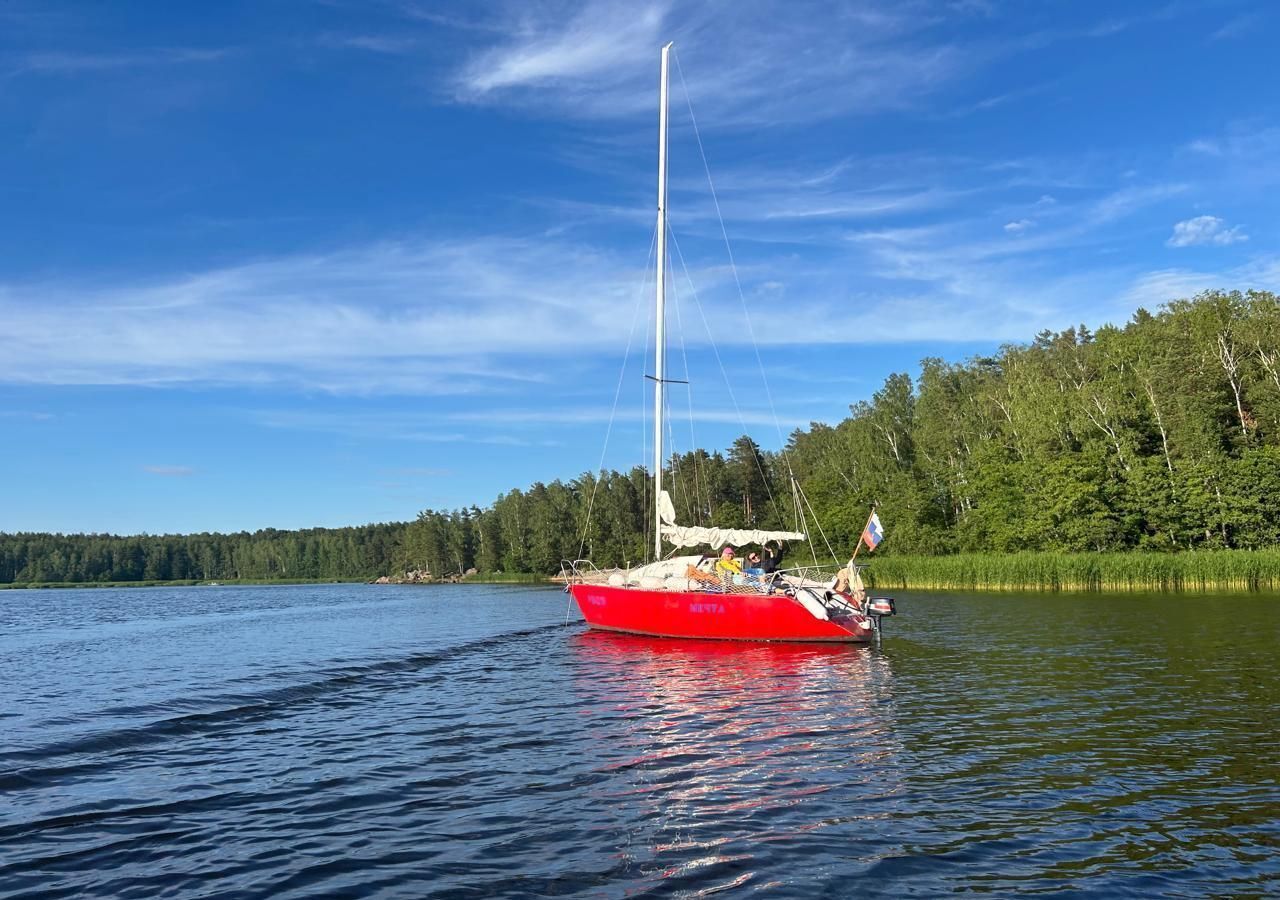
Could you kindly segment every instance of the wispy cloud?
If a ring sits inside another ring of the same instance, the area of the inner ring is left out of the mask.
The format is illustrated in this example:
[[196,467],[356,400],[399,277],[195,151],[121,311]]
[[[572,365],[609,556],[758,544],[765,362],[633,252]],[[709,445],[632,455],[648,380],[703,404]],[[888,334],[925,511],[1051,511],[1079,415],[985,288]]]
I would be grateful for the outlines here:
[[513,33],[508,43],[480,52],[459,75],[459,86],[466,98],[479,99],[493,93],[515,88],[555,86],[581,79],[616,79],[619,70],[638,62],[648,50],[648,56],[657,44],[668,4],[633,5],[629,4],[591,3],[566,23],[557,16],[537,22],[526,9],[513,24]]
[[1236,16],[1226,22],[1210,36],[1215,40],[1225,40],[1243,37],[1254,31],[1262,24],[1263,18],[1262,14],[1258,12],[1251,12]]
[[172,465],[143,465],[142,469],[151,474],[166,477],[188,477],[194,475],[196,470],[190,466]]
[[410,53],[420,48],[422,44],[418,37],[399,34],[379,34],[375,33],[357,34],[345,34],[329,33],[319,37],[317,41],[321,46],[339,49],[353,49],[378,54],[398,56]]
[[1275,155],[1280,149],[1280,127],[1265,122],[1251,121],[1240,121],[1233,124],[1221,134],[1196,138],[1185,146],[1191,152],[1213,157],[1224,157],[1234,161],[1258,161]]
[[1015,103],[1050,91],[1058,85],[1059,81],[1050,81],[984,97],[978,100],[962,103],[942,114],[942,118],[962,118]]
[[395,477],[414,478],[433,478],[448,477],[456,474],[455,470],[446,468],[424,467],[400,467],[378,469],[379,474]]
[[470,441],[473,435],[441,428],[437,417],[429,414],[400,411],[370,412],[355,410],[327,411],[311,411],[292,409],[256,409],[242,413],[246,419],[259,427],[283,431],[295,431],[335,435],[348,438],[378,441],[389,440],[446,444],[457,444]]
[[1172,299],[1192,297],[1206,290],[1219,289],[1253,289],[1273,291],[1280,290],[1280,258],[1265,255],[1240,265],[1217,271],[1200,271],[1184,268],[1170,268],[1145,273],[1135,278],[1122,297],[1127,306],[1153,308]]
[[1225,221],[1215,216],[1203,215],[1176,223],[1173,227],[1173,233],[1166,243],[1172,247],[1185,247],[1204,244],[1222,246],[1248,240],[1248,236],[1241,231],[1242,226],[1227,227]]
[[1185,193],[1188,189],[1188,184],[1177,182],[1159,183],[1122,188],[1106,195],[1094,202],[1086,220],[1089,226],[1105,224],[1125,217],[1140,209]]
[[3,71],[10,76],[26,74],[49,75],[74,75],[111,70],[208,63],[224,59],[233,51],[228,48],[208,48],[168,47],[116,53],[61,51],[32,52],[10,59]]
[[[1040,198],[1021,207],[1032,215],[1006,220],[1002,230],[1018,239],[991,235],[1001,220],[986,216],[955,218],[930,225],[851,232],[846,240],[867,255],[860,268],[881,280],[883,286],[876,293],[864,286],[855,308],[869,314],[849,324],[870,339],[936,340],[944,322],[952,340],[1021,340],[1043,328],[1060,328],[1077,321],[1102,322],[1125,318],[1133,310],[1126,295],[1134,275],[1133,264],[1104,255],[1121,234],[1130,241],[1135,217],[1145,217],[1187,189],[1182,183],[1157,183],[1122,188],[1069,201]],[[930,310],[937,326],[928,328]]]
[[327,254],[288,256],[166,280],[99,288],[60,283],[0,285],[0,314],[8,350],[0,358],[0,382],[66,384],[289,383],[339,392],[465,393],[485,390],[495,384],[541,379],[538,368],[494,364],[521,352],[542,355],[571,347],[622,346],[630,317],[617,312],[634,308],[644,277],[640,260],[634,267],[589,247],[515,239],[483,239],[383,243]]
[[[970,63],[968,53],[927,33],[942,17],[968,14],[920,0],[891,9],[863,2],[822,3],[805,15],[779,15],[778,8],[757,1],[735,4],[729,16],[720,4],[653,2],[638,5],[617,0],[590,0],[584,4],[510,5],[496,18],[506,37],[474,53],[455,76],[457,97],[464,102],[533,105],[575,117],[616,118],[653,110],[657,47],[671,39],[697,73],[687,83],[696,105],[708,121],[748,123],[830,117],[854,109],[864,112],[899,107],[933,91]],[[676,90],[684,74],[679,69],[671,74]]]
[[1255,197],[1259,191],[1271,189],[1280,182],[1280,127],[1265,119],[1248,119],[1233,123],[1220,134],[1203,135],[1188,142],[1183,148],[1189,159],[1219,185]]
[[[245,414],[249,420],[261,427],[284,431],[295,431],[334,435],[351,440],[379,442],[391,440],[413,443],[452,445],[559,446],[559,441],[538,437],[524,437],[509,433],[511,424],[498,415],[467,417],[447,417],[438,412],[387,411],[383,412],[368,412],[356,410],[326,411],[304,411],[284,409],[251,410]],[[382,472],[402,477],[444,477],[450,470],[431,468],[401,468]],[[457,430],[459,424],[466,425],[467,431]]]
[[[501,422],[507,425],[526,425],[539,428],[546,424],[579,425],[594,425],[613,421],[644,422],[644,411],[634,409],[614,410],[604,407],[574,408],[563,407],[533,410],[522,408],[503,409],[480,412],[462,412],[445,415],[446,420],[460,422]],[[776,421],[784,427],[796,427],[808,424],[809,418],[776,416],[771,411],[758,409],[727,410],[723,409],[694,410],[692,417],[695,422],[724,424],[773,425]]]

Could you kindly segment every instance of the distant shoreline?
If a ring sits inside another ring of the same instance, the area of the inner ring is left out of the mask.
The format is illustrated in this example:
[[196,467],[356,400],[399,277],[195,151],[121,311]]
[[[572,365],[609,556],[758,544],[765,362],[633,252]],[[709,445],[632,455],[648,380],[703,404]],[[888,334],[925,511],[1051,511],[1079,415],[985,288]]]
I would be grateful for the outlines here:
[[[1110,592],[1176,592],[1227,591],[1280,592],[1280,549],[1226,550],[1161,553],[1136,551],[1116,553],[1067,553],[1037,552],[961,554],[945,556],[865,555],[858,560],[869,564],[863,575],[869,589],[882,593],[897,590],[940,591]],[[359,583],[369,581],[368,576],[318,579],[253,579],[87,582],[28,582],[0,584],[1,589],[283,585],[292,584]],[[407,585],[464,584],[557,584],[557,576],[514,572],[447,576],[438,580],[412,581],[393,579],[390,583]]]
[[[97,588],[191,587],[258,586],[324,584],[374,584],[366,577],[302,579],[226,579],[214,581],[196,580],[162,580],[83,582],[28,582],[0,583],[0,590],[27,590]],[[554,584],[553,577],[527,573],[514,573],[510,575],[470,576],[454,581],[387,582],[392,585],[417,586],[455,584]]]
[[0,589],[56,589],[79,588],[129,588],[152,587],[205,586],[234,586],[349,583],[364,583],[366,578],[326,578],[324,579],[255,579],[206,581],[202,580],[157,580],[133,581],[67,582],[26,582],[0,583]]

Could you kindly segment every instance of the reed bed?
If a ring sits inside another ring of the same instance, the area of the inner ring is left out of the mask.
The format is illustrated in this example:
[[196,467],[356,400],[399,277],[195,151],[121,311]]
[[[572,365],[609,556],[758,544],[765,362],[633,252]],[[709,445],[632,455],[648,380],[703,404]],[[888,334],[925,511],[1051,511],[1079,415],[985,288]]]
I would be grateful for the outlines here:
[[1226,550],[1169,554],[1133,552],[1119,553],[1075,553],[1025,552],[1009,554],[963,554],[947,556],[889,556],[874,559],[863,577],[870,587],[882,590],[889,589],[1091,591],[1198,591],[1211,589],[1249,591],[1280,591],[1280,550]]
[[555,577],[537,573],[515,572],[496,572],[465,576],[461,583],[500,584],[543,584],[557,581]]

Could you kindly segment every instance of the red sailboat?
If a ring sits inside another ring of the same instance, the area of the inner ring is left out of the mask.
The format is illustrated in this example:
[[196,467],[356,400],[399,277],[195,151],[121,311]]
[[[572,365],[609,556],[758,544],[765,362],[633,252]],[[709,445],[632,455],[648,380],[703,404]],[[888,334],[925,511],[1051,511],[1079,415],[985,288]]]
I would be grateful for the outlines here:
[[[664,421],[664,318],[666,253],[668,60],[670,43],[661,51],[658,195],[658,219],[656,235],[656,343],[654,462],[654,562],[631,569],[600,570],[585,559],[566,564],[562,575],[585,620],[592,628],[663,637],[755,641],[870,642],[879,634],[882,617],[895,613],[891,598],[869,598],[863,586],[855,551],[848,565],[831,575],[814,567],[770,572],[711,566],[708,554],[664,557],[664,539],[675,548],[719,548],[773,542],[807,540],[804,532],[677,526],[670,498],[662,489]],[[884,533],[873,510],[859,544],[874,549]]]

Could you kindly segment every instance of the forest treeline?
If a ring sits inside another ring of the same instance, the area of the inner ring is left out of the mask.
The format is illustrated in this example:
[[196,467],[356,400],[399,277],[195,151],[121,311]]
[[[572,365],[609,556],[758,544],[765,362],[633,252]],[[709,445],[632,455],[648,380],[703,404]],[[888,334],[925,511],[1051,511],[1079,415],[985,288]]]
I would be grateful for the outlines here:
[[[821,557],[847,558],[874,503],[890,537],[877,554],[931,556],[967,553],[1173,551],[1274,548],[1280,540],[1280,299],[1270,292],[1214,292],[1168,304],[1154,314],[1140,309],[1125,327],[1072,328],[960,363],[925,358],[918,380],[894,373],[869,401],[854,403],[846,420],[795,431],[782,452],[765,452],[744,436],[723,454],[699,450],[672,456],[666,478],[680,523],[773,528],[794,526],[792,476],[802,489],[808,529]],[[642,560],[651,545],[649,483],[643,468],[511,490],[485,509],[423,512],[405,531],[408,553],[439,571],[556,571],[561,560],[585,555],[602,568]]]
[[293,580],[372,578],[401,566],[404,523],[330,529],[285,530],[265,529],[253,533],[121,536],[94,534],[69,535],[34,533],[0,534],[0,584],[25,583],[99,583],[152,581]]
[[[877,554],[931,556],[971,553],[1257,550],[1280,542],[1280,299],[1268,292],[1207,292],[1135,315],[1127,325],[1040,333],[1033,341],[959,363],[925,358],[918,379],[896,373],[837,425],[815,424],[792,433],[784,450],[769,453],[744,436],[724,452],[691,451],[671,456],[665,477],[681,524],[792,529],[798,504],[821,557],[848,557],[873,503],[890,536]],[[0,534],[0,581],[105,581],[159,578],[350,578],[423,567],[441,575],[466,571],[554,573],[563,560],[586,556],[603,568],[644,560],[653,541],[649,474],[640,466],[627,472],[606,471],[505,492],[487,507],[423,511],[412,524],[297,532],[129,538]],[[792,559],[809,551],[791,547]]]

